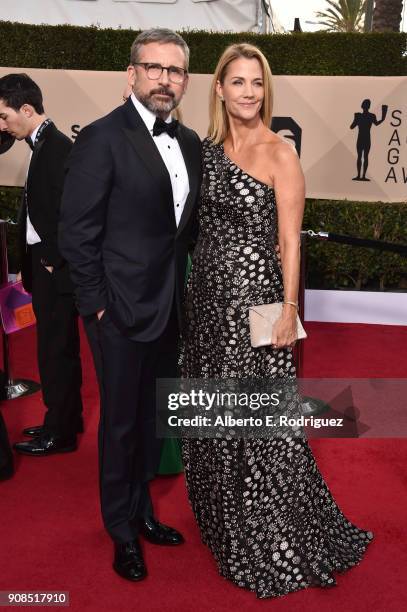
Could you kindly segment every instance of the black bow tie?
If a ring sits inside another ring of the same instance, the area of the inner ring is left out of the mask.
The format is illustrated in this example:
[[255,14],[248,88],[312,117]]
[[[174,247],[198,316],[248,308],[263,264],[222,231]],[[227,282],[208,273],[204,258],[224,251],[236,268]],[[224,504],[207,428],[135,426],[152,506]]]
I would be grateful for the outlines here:
[[26,138],[25,137],[25,141],[33,152],[34,148],[34,145],[30,136]]
[[164,132],[166,132],[171,138],[175,138],[178,128],[178,121],[174,120],[169,123],[165,122],[162,118],[157,117],[155,123],[153,127],[153,136],[157,136]]

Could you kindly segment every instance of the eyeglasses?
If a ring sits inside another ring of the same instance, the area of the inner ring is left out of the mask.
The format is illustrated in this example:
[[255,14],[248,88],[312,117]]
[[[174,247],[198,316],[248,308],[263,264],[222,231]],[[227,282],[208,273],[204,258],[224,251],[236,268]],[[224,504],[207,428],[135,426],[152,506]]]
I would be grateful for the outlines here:
[[161,65],[162,64],[154,63],[136,62],[134,65],[142,66],[145,70],[147,75],[147,78],[151,80],[157,80],[162,76],[163,70],[167,70],[168,77],[169,81],[175,84],[181,84],[184,82],[187,75],[187,70],[179,67],[174,66],[170,66],[166,67]]

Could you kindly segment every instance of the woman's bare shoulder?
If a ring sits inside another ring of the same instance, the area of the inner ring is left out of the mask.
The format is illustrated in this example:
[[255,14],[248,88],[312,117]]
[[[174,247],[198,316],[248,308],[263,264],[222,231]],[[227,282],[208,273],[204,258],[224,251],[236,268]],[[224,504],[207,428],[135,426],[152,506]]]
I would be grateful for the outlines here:
[[267,156],[269,159],[278,164],[285,163],[298,163],[298,156],[294,144],[289,140],[284,138],[268,129],[267,135],[261,144],[262,154]]

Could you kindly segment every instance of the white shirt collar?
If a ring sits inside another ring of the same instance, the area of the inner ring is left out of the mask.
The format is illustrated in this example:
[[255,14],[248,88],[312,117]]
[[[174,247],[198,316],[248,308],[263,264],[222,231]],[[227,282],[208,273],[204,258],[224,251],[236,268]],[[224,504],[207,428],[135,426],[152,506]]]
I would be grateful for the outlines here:
[[[130,97],[136,109],[140,115],[146,126],[148,130],[152,133],[154,125],[156,119],[156,115],[144,106],[137,98],[133,92]],[[173,120],[170,114],[169,117],[165,120],[168,124]]]
[[45,120],[37,126],[34,130],[30,136],[31,139],[33,144],[34,144],[36,136],[38,132],[38,131],[44,122]]
[[31,139],[33,144],[34,144],[36,136],[41,125],[40,123],[34,130],[30,136]]

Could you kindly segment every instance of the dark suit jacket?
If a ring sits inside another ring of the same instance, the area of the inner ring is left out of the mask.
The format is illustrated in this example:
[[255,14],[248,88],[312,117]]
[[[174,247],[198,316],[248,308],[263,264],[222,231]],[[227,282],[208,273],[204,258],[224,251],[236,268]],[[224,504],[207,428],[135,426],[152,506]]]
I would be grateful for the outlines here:
[[[65,163],[72,146],[72,141],[51,123],[43,131],[32,155],[27,178],[27,194],[29,213],[31,222],[41,239],[39,247],[41,259],[49,265],[54,267],[54,272],[57,288],[60,292],[67,293],[74,291],[66,262],[60,254],[57,243],[58,222],[65,172]],[[25,198],[23,197],[20,213],[20,239],[21,267],[23,283],[26,290],[31,292],[32,282],[31,257],[27,257],[26,238],[26,217],[27,213]]]
[[69,159],[62,204],[59,234],[59,243],[62,254],[68,260],[76,292],[79,311],[84,317],[105,308],[114,323],[123,333],[136,340],[144,342],[154,340],[163,332],[169,317],[174,297],[180,317],[188,248],[194,223],[201,180],[201,143],[196,133],[180,124],[177,138],[188,170],[190,189],[178,229],[175,220],[173,198],[170,177],[156,145],[130,99],[125,104],[82,130],[76,141]]

